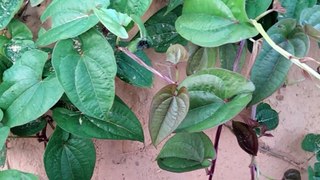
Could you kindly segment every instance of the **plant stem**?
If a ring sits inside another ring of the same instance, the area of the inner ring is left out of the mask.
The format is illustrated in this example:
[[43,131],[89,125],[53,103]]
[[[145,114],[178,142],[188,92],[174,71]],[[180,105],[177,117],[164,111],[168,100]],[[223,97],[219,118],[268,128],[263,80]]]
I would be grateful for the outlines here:
[[177,83],[173,81],[173,80],[166,76],[161,74],[160,72],[153,68],[149,66],[145,63],[138,57],[133,53],[128,50],[127,48],[123,47],[118,47],[117,49],[121,51],[138,63],[138,64],[142,66],[154,74],[158,76],[162,79],[166,81],[171,84],[177,84]]
[[236,58],[233,65],[233,71],[236,72],[238,71],[238,69],[240,61],[242,54],[245,44],[245,40],[241,40],[243,41],[240,41],[240,46],[237,52]]
[[218,151],[218,147],[221,134],[222,130],[222,127],[224,126],[220,125],[219,125],[216,133],[214,146],[216,153],[216,157],[212,162],[212,164],[210,170],[208,174],[209,176],[209,180],[212,180],[215,169],[215,165],[217,160]]
[[300,59],[291,54],[276,44],[275,43],[269,36],[265,31],[260,23],[259,23],[255,20],[251,20],[251,22],[255,27],[257,30],[263,37],[268,44],[275,50],[283,56],[289,60],[290,60],[296,65],[307,72],[312,75],[319,80],[320,80],[320,74],[319,74],[314,70],[310,67],[304,63],[300,62]]

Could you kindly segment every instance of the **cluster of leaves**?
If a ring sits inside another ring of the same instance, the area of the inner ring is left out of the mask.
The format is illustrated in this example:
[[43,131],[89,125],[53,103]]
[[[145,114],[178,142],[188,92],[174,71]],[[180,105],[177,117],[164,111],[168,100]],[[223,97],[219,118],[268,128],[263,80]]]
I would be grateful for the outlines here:
[[[151,62],[142,49],[152,47],[158,52],[167,52],[168,60],[175,67],[183,60],[188,59],[186,71],[188,76],[181,82],[171,83],[159,90],[153,99],[150,111],[149,128],[152,143],[156,146],[175,133],[164,145],[157,158],[157,162],[160,168],[174,172],[184,172],[208,167],[215,158],[215,150],[211,141],[203,131],[220,125],[232,119],[246,107],[256,104],[269,96],[283,84],[291,64],[265,41],[252,69],[250,80],[240,74],[246,55],[245,41],[256,36],[258,32],[250,20],[256,18],[270,7],[272,1],[240,0],[236,1],[220,0],[170,0],[167,7],[160,10],[143,24],[141,18],[150,6],[152,0],[94,0],[90,1],[84,0],[53,0],[40,17],[41,23],[51,20],[51,29],[40,28],[37,39],[34,43],[32,33],[23,23],[13,18],[21,8],[23,0],[5,0],[0,3],[0,31],[0,73],[2,78],[0,85],[0,113],[1,127],[0,146],[5,148],[5,141],[10,132],[20,136],[29,136],[46,128],[47,121],[42,118],[51,112],[56,126],[45,150],[44,159],[45,168],[49,179],[90,179],[95,165],[95,149],[91,138],[103,139],[144,141],[144,134],[139,120],[126,104],[115,93],[115,77],[140,88],[150,87],[153,82],[153,73],[160,74],[151,67]],[[297,6],[288,0],[281,0],[281,4],[287,9],[286,13],[278,15],[274,21],[278,21],[267,32],[271,39],[281,47],[295,56],[302,57],[309,51],[309,36],[319,41],[319,18],[312,17],[319,8],[315,0],[306,1],[298,0],[301,5]],[[256,124],[233,122],[233,128],[240,146],[251,155],[256,155],[258,148],[257,136],[270,135],[265,132],[274,129],[278,124],[278,113],[266,104],[260,104],[257,109]],[[124,42],[134,23],[140,28],[140,35],[135,36],[131,42]],[[15,176],[18,171],[1,171],[0,176]],[[32,6],[40,5],[41,0],[30,0]],[[55,42],[54,48],[47,46]],[[19,176],[29,176],[21,172]],[[220,67],[215,64],[219,59]],[[188,51],[183,48],[187,45]]]
[[304,138],[301,144],[302,149],[306,151],[314,153],[317,161],[314,163],[313,167],[311,166],[308,167],[309,180],[315,180],[320,179],[320,135],[318,134],[314,134],[310,133],[312,134],[307,134]]

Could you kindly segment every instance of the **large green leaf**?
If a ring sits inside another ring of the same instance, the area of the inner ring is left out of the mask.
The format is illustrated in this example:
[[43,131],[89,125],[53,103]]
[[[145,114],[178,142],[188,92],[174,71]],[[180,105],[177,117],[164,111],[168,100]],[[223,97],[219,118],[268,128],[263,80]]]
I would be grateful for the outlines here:
[[303,25],[304,25],[305,32],[310,36],[314,38],[319,41],[320,41],[320,5],[316,5],[315,7],[309,8],[304,9],[301,13],[300,20],[300,24]]
[[273,1],[271,0],[246,0],[246,12],[248,16],[250,19],[254,19],[255,18],[261,14],[265,11],[266,11]]
[[118,36],[121,38],[127,39],[129,37],[127,32],[125,28],[122,26],[126,26],[131,22],[131,18],[126,14],[120,13],[114,10],[115,9],[99,8],[95,8],[94,11],[95,15],[99,18],[100,21],[109,31]]
[[152,143],[156,146],[163,140],[167,137],[178,127],[181,122],[185,117],[188,111],[189,105],[189,97],[186,88],[181,87],[177,93],[177,87],[174,83],[166,86],[159,91],[153,98],[150,112],[149,121],[149,130],[151,137]]
[[[214,67],[219,56],[219,48],[206,48],[200,47],[202,48],[198,48],[194,53],[192,53],[188,60],[186,71],[187,75],[190,75],[195,73],[199,71],[205,69],[212,68]],[[190,54],[190,49],[189,52]]]
[[190,97],[190,105],[189,112],[176,131],[198,132],[221,124],[231,119],[244,109],[251,99],[251,95],[254,90],[254,85],[242,76],[239,74],[228,70],[211,68],[211,69],[202,70],[188,77],[181,83],[179,87],[187,87]]
[[55,0],[49,5],[43,13],[41,17],[41,21],[43,22],[50,17],[52,22],[52,28],[47,31],[40,36],[37,41],[37,45],[44,46],[52,43],[59,40],[63,39],[72,38],[77,36],[85,32],[98,23],[99,20],[92,11],[97,7],[107,7],[109,4],[109,0],[92,0],[94,1],[81,0],[80,2],[77,0],[70,0],[66,1],[62,0]]
[[32,174],[23,172],[16,170],[3,170],[5,171],[0,171],[0,179],[3,180],[37,180],[40,179],[36,176]]
[[24,53],[18,61],[9,69],[5,71],[3,79],[4,82],[0,85],[0,106],[4,111],[4,125],[11,127],[22,125],[38,118],[46,112],[59,100],[63,93],[63,90],[56,77],[52,75],[42,80],[42,71],[45,63],[48,57],[47,53],[37,50],[32,50]]
[[30,136],[35,134],[39,132],[46,127],[47,123],[47,121],[43,118],[39,118],[35,120],[23,125],[12,128],[11,129],[10,131],[14,134],[20,136]]
[[312,7],[316,4],[317,0],[279,0],[280,3],[282,7],[286,9],[285,13],[279,13],[279,19],[291,18],[298,19],[300,18],[300,15],[303,10],[303,9],[307,8]]
[[[256,89],[253,94],[251,105],[255,104],[269,96],[279,88],[284,82],[292,63],[280,54],[275,50],[265,41],[263,41],[263,45],[261,51],[258,56],[255,62],[251,71],[251,80],[255,85]],[[270,28],[267,32],[271,39],[278,45],[290,53],[296,56],[301,57],[305,56],[309,49],[310,44],[308,36],[304,34],[303,30],[297,25],[295,19],[285,19],[280,21]]]
[[75,180],[79,179],[84,180],[90,180],[93,173],[94,168],[96,159],[96,155],[95,148],[93,143],[90,139],[80,138],[64,131],[59,127],[57,126],[52,136],[49,141],[44,154],[44,162],[45,168],[47,175],[50,180]]
[[148,9],[152,2],[152,0],[112,0],[111,3],[110,7],[120,12],[125,13],[129,15],[134,14],[138,16],[143,16],[144,14]]
[[75,112],[62,108],[58,108],[54,109],[53,114],[54,119],[60,127],[66,131],[83,138],[113,139],[122,140],[126,139],[131,140],[135,140],[143,142],[144,139],[143,132],[141,125],[139,121],[135,115],[126,104],[123,103],[120,98],[116,97],[112,107],[109,112],[106,120],[101,120],[89,117],[81,114],[81,112]]
[[9,23],[14,16],[18,11],[22,5],[24,1],[22,0],[2,0],[0,3],[0,30],[4,29]]
[[185,0],[183,7],[183,14],[177,20],[175,25],[178,32],[181,36],[195,44],[206,47],[216,47],[228,43],[233,43],[245,39],[252,37],[258,34],[254,27],[250,24],[245,9],[245,0],[232,1],[224,0]]
[[52,57],[52,63],[59,81],[68,97],[74,105],[86,115],[100,119],[104,119],[112,105],[115,93],[114,79],[116,74],[116,64],[113,50],[105,38],[95,30],[93,29],[75,39],[70,39],[59,41],[55,46]]
[[[146,69],[129,57],[122,52],[116,52],[115,57],[116,55],[117,69],[117,76],[122,80],[128,83],[138,87],[149,87],[152,85],[153,81],[153,73]],[[148,65],[151,66],[151,62],[147,55],[142,51],[138,51],[134,53],[143,61]]]
[[157,162],[160,168],[168,171],[175,172],[185,172],[203,168],[210,166],[210,160],[215,159],[215,153],[213,145],[210,139],[207,135],[202,132],[196,133],[178,133],[168,140],[162,149],[157,158]]
[[147,21],[146,20],[145,26],[149,36],[152,41],[152,47],[158,52],[166,52],[168,48],[171,44],[179,44],[186,45],[187,41],[178,34],[175,28],[175,22],[180,14],[181,14],[181,7],[179,7],[174,10],[170,12],[165,15],[166,9],[167,8],[164,8],[159,11],[154,15]]

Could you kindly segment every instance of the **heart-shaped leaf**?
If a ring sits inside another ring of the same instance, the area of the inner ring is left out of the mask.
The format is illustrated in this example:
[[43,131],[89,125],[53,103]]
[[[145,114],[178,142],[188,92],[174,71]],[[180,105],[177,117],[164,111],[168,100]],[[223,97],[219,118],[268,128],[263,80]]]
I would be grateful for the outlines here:
[[3,170],[5,171],[0,171],[0,179],[3,180],[12,180],[14,179],[19,180],[17,179],[22,180],[36,180],[40,179],[38,177],[34,175],[29,173],[23,172],[16,170]]
[[84,138],[80,138],[64,131],[58,126],[57,126],[49,141],[44,154],[44,163],[46,172],[49,179],[56,180],[79,179],[86,180],[90,180],[93,173],[94,168],[96,159],[96,154],[94,145],[92,140]]
[[273,1],[271,0],[262,0],[264,1],[258,0],[246,0],[245,6],[247,15],[251,19],[253,19],[260,15],[264,12],[266,11]]
[[95,8],[94,11],[95,15],[99,18],[100,22],[111,32],[117,36],[118,36],[121,38],[127,39],[129,37],[127,32],[125,28],[122,26],[126,26],[131,22],[131,18],[126,14],[120,13],[114,10],[115,9],[99,8]]
[[59,41],[55,46],[52,57],[52,63],[60,83],[64,89],[66,94],[71,101],[80,111],[89,116],[99,119],[104,119],[112,105],[115,93],[114,79],[116,74],[116,64],[113,50],[106,39],[99,33],[93,29],[76,38],[78,39],[70,39]]
[[152,2],[152,0],[112,0],[110,5],[111,7],[119,12],[124,13],[129,15],[134,14],[141,17],[141,16],[145,15],[144,14],[148,9]]
[[195,44],[205,47],[216,47],[224,44],[238,42],[238,41],[252,37],[258,34],[254,27],[250,24],[245,9],[245,0],[230,1],[226,0],[185,0],[183,6],[183,14],[177,20],[175,24],[177,31],[181,36]]
[[0,30],[4,29],[9,23],[14,16],[18,11],[22,5],[24,1],[22,0],[2,0],[0,3]]
[[258,144],[258,138],[256,134],[251,127],[244,123],[235,121],[232,121],[232,123],[233,131],[237,139],[239,146],[246,152],[251,155],[256,156],[257,154],[259,145]]
[[66,131],[83,138],[113,139],[122,140],[126,139],[129,140],[135,140],[143,142],[144,139],[143,132],[141,125],[139,121],[135,115],[126,104],[123,103],[120,98],[116,97],[114,101],[113,105],[108,114],[107,120],[101,120],[89,117],[81,114],[81,112],[75,112],[62,108],[58,108],[54,109],[53,114],[54,119],[60,127]]
[[319,134],[315,134],[312,133],[308,134],[304,137],[304,138],[301,144],[302,149],[306,151],[312,152],[316,152],[320,151],[320,136]]
[[221,124],[231,119],[244,109],[251,99],[251,95],[254,90],[254,85],[249,81],[239,74],[228,70],[212,68],[210,69],[202,70],[188,77],[181,83],[179,87],[187,87],[190,97],[190,106],[189,111],[186,117],[179,126],[176,131],[198,132]]
[[[201,70],[205,69],[212,68],[215,66],[216,62],[219,57],[219,48],[207,48],[199,47],[193,54],[192,52],[188,60],[187,67],[186,72],[187,70],[187,75],[191,75]],[[189,52],[190,54],[190,49]]]
[[[152,85],[153,81],[153,73],[146,69],[129,57],[122,52],[116,52],[115,57],[116,55],[117,69],[117,76],[122,80],[128,83],[138,87],[149,87]],[[142,51],[136,51],[134,54],[137,56],[148,65],[151,66],[151,62],[147,55]]]
[[50,17],[52,22],[52,27],[38,38],[37,42],[36,42],[38,46],[45,46],[62,39],[66,39],[75,37],[87,31],[99,22],[99,20],[93,12],[96,7],[107,7],[109,4],[109,0],[104,0],[82,1],[81,0],[80,4],[78,0],[70,0],[66,1],[62,0],[56,0],[50,3],[50,4],[43,13],[41,17],[41,21],[43,22]]
[[210,139],[207,135],[202,132],[196,133],[178,133],[168,140],[163,147],[157,158],[157,162],[160,168],[168,171],[175,172],[185,172],[208,167],[211,163],[209,161],[215,158],[215,153],[213,145]]
[[256,116],[256,118],[259,124],[265,126],[267,131],[273,130],[277,127],[279,123],[279,119],[278,112],[272,109],[264,109],[260,111],[257,111]]
[[39,117],[49,110],[60,98],[63,93],[63,89],[60,85],[56,77],[52,75],[42,80],[42,73],[44,65],[48,57],[47,53],[37,50],[31,50],[24,53],[18,61],[9,69],[5,71],[3,79],[4,82],[0,85],[0,106],[4,111],[4,123],[6,126],[13,127],[25,124]]
[[[261,51],[258,56],[255,62],[251,71],[251,80],[255,85],[256,89],[253,94],[253,98],[250,104],[253,105],[266,98],[278,89],[284,82],[288,72],[291,66],[292,62],[281,55],[275,50],[265,41],[263,41],[263,45]],[[309,49],[309,44],[310,44],[308,36],[304,34],[303,30],[299,27],[294,19],[285,19],[280,21],[271,27],[267,32],[271,39],[278,45],[290,53],[296,56],[301,57],[305,56]]]
[[165,15],[166,9],[167,8],[164,8],[159,11],[149,19],[146,21],[145,25],[147,32],[150,37],[152,41],[152,46],[155,50],[157,52],[166,52],[170,45],[173,44],[177,44],[186,45],[187,41],[178,34],[175,28],[175,22],[180,14],[181,14],[182,9],[179,7],[174,10],[170,12]]
[[149,130],[151,137],[152,143],[156,146],[163,140],[167,137],[178,127],[181,122],[185,117],[188,111],[189,107],[189,96],[187,90],[183,87],[179,88],[179,90],[177,93],[177,87],[174,83],[166,86],[159,91],[153,98],[150,112],[149,121]]
[[307,8],[312,7],[316,4],[317,0],[281,0],[279,1],[282,7],[286,9],[285,13],[279,13],[279,19],[291,18],[298,19],[300,18],[300,15],[303,10],[303,9]]
[[311,8],[307,8],[302,11],[301,13],[300,20],[299,20],[301,25],[304,25],[305,32],[310,36],[314,38],[319,41],[320,39],[320,5],[316,5]]
[[10,131],[14,134],[20,136],[30,136],[35,134],[39,132],[44,128],[46,127],[47,123],[47,121],[43,118],[39,118],[35,120],[21,126],[17,126],[11,129]]

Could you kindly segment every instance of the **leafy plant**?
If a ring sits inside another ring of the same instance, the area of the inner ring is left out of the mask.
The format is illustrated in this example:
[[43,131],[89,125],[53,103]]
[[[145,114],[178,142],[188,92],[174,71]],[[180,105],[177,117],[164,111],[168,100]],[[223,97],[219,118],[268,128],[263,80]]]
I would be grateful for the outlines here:
[[[279,123],[278,113],[265,103],[256,104],[262,101],[281,87],[293,63],[311,76],[320,79],[320,75],[304,62],[309,61],[318,62],[311,57],[304,57],[309,50],[310,37],[319,40],[319,7],[314,0],[306,1],[296,0],[297,4],[282,0],[278,4],[272,1],[242,0],[235,1],[219,0],[170,0],[167,6],[157,12],[144,23],[141,18],[145,14],[152,2],[151,0],[94,0],[90,1],[82,0],[53,0],[41,15],[41,23],[49,22],[50,28],[40,28],[35,41],[32,32],[18,19],[26,4],[22,0],[2,0],[0,4],[0,73],[1,77],[0,90],[0,137],[1,155],[5,156],[6,140],[10,133],[23,137],[35,134],[38,140],[47,144],[44,156],[45,169],[49,179],[91,179],[96,161],[95,148],[91,139],[130,140],[144,142],[144,132],[138,119],[134,113],[116,94],[115,80],[116,76],[128,84],[142,88],[151,88],[155,75],[168,83],[154,95],[149,114],[149,131],[153,145],[157,146],[167,139],[156,160],[160,168],[173,172],[185,172],[210,167],[208,174],[211,180],[214,173],[220,136],[223,125],[228,126],[235,135],[241,148],[253,158],[250,166],[251,178],[255,179],[257,163],[253,160],[258,153],[258,138],[265,136],[273,136],[269,132],[277,127]],[[176,74],[174,79],[164,75],[152,66],[152,60],[143,52],[147,48],[152,48],[157,52],[166,53],[170,74]],[[23,178],[28,179],[37,179],[34,175],[12,170],[0,171],[1,179]],[[303,143],[303,148],[310,151],[319,152],[313,142],[318,138],[310,135]],[[246,108],[252,108],[252,117],[243,117],[244,122],[236,121],[240,112]],[[203,131],[214,127],[218,129],[214,144]],[[247,48],[246,41],[253,41],[252,53],[249,62],[245,63]],[[41,4],[42,0],[25,1],[33,7]],[[139,34],[129,35],[135,23],[139,30]],[[46,129],[50,126],[54,131],[50,139],[46,135]],[[179,71],[186,71],[187,77],[179,81]],[[275,19],[264,19],[269,13],[278,13]],[[314,168],[312,176],[317,177],[319,165],[315,164]],[[178,65],[187,61],[187,69],[181,69]],[[258,52],[259,42],[260,34],[263,38],[262,47]],[[227,124],[232,119],[232,128]]]

